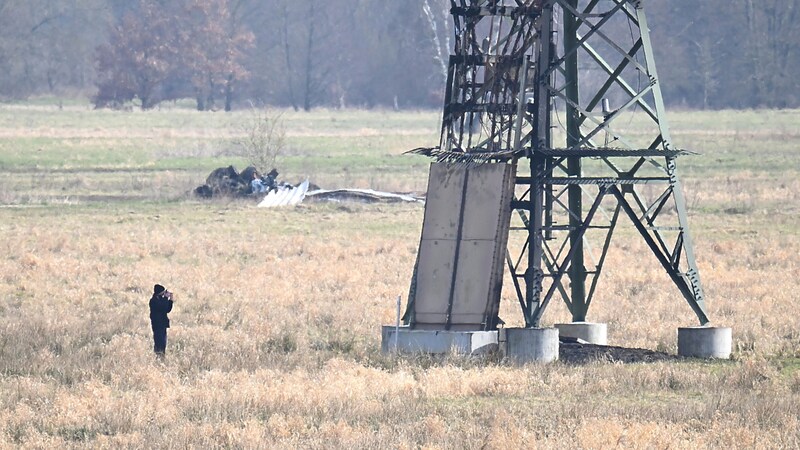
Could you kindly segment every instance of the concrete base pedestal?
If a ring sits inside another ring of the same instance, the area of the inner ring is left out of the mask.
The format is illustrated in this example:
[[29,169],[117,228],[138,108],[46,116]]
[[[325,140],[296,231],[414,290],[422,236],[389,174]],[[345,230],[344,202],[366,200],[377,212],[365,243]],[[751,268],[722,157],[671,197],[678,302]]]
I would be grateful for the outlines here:
[[454,352],[454,353],[471,355],[482,354],[498,350],[498,331],[455,331],[433,330],[413,330],[405,326],[399,327],[399,333],[393,325],[382,326],[382,335],[381,350],[383,354],[395,351],[402,353],[421,353],[440,354]]
[[500,330],[501,340],[501,347],[509,358],[521,364],[532,362],[548,363],[558,359],[559,351],[559,330],[555,328],[508,328]]
[[681,356],[705,358],[729,359],[732,351],[732,328],[702,327],[683,327],[678,329],[678,354]]
[[559,330],[559,336],[580,339],[588,343],[599,345],[607,345],[607,323],[575,322],[558,324],[553,325]]

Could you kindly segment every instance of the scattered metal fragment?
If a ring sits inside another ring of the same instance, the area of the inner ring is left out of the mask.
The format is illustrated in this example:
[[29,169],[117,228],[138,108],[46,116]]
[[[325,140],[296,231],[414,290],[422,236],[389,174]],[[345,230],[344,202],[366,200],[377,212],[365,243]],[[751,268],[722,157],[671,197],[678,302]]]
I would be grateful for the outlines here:
[[335,202],[349,202],[372,203],[385,202],[389,203],[398,202],[424,202],[424,198],[411,195],[377,191],[369,189],[337,189],[331,190],[319,189],[307,193],[306,196],[309,200]]
[[296,205],[302,202],[305,197],[308,190],[309,182],[310,181],[306,180],[298,186],[292,187],[289,185],[282,186],[275,190],[270,191],[265,197],[257,206],[260,207],[269,207],[292,206]]

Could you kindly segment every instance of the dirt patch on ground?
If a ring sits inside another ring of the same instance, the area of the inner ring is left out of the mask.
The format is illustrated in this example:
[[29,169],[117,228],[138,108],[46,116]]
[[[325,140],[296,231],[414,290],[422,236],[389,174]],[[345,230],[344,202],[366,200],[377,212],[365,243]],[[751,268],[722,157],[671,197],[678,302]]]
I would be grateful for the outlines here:
[[559,360],[567,364],[581,365],[599,361],[625,363],[648,363],[664,361],[675,361],[685,359],[679,356],[661,352],[646,349],[632,348],[576,343],[567,343],[561,342],[559,349]]

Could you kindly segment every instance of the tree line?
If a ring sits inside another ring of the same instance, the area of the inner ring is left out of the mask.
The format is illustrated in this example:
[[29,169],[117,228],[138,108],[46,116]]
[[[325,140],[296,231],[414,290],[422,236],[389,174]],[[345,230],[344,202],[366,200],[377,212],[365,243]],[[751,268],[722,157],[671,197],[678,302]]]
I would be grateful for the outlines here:
[[[0,99],[20,99],[34,95],[89,96],[97,106],[122,106],[135,104],[146,110],[164,101],[192,98],[200,110],[267,104],[308,110],[317,106],[418,108],[442,106],[443,68],[452,41],[448,0],[46,0],[0,0]],[[669,104],[690,108],[800,107],[799,54],[800,0],[650,0],[646,4],[664,94]]]

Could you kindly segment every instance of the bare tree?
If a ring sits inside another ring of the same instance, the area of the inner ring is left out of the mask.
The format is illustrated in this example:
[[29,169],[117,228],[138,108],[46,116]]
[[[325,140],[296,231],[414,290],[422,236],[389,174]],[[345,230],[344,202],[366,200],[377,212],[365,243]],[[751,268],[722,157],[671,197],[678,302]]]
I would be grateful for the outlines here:
[[795,70],[790,69],[790,63],[797,63],[798,43],[796,37],[800,31],[800,0],[761,0],[757,2],[745,0],[748,33],[749,37],[746,51],[751,63],[754,99],[759,105],[775,107],[786,107],[799,100],[796,91],[798,84]]
[[347,30],[339,28],[340,23],[339,16],[348,10],[330,2],[319,2],[315,0],[307,0],[300,2],[281,0],[280,12],[281,18],[283,57],[285,61],[285,70],[283,74],[292,107],[296,110],[302,109],[308,111],[318,104],[333,98],[334,71],[337,58],[337,53],[341,51],[341,43]]
[[257,109],[251,106],[251,113],[249,118],[242,126],[243,138],[235,141],[241,155],[248,159],[249,163],[254,166],[261,172],[265,172],[273,168],[277,167],[278,161],[286,147],[286,134],[282,114],[265,109]]
[[[232,108],[237,99],[310,109],[317,105],[418,107],[439,105],[454,36],[449,11],[452,0],[387,1],[375,0],[139,0],[0,0],[0,99],[20,98],[41,93],[60,95],[97,87],[97,103],[125,103],[137,98],[146,109],[165,99],[195,98],[200,109]],[[800,107],[800,39],[800,0],[671,0],[667,2],[645,2],[667,103],[704,108],[749,107]],[[622,37],[630,33],[626,23],[611,32]],[[584,74],[604,82],[601,71]]]
[[292,41],[290,37],[290,17],[288,4],[286,0],[283,0],[280,5],[281,17],[281,25],[283,49],[287,73],[285,78],[288,89],[290,101],[292,106],[295,111],[299,110],[295,95],[293,76],[294,70],[293,71],[292,56],[293,54],[291,46]]
[[303,109],[310,112],[312,105],[313,92],[318,88],[314,72],[316,63],[315,58],[315,47],[317,43],[315,39],[315,33],[317,30],[317,6],[313,0],[308,0],[307,31],[307,35],[305,52],[304,79],[305,79]]
[[82,89],[92,85],[94,76],[93,63],[95,48],[107,38],[104,27],[90,26],[103,21],[105,0],[29,0],[25,2],[2,0],[0,5],[0,97],[23,98],[31,94],[43,92],[60,94],[66,89]]
[[[446,0],[423,0],[422,11],[427,21],[429,27],[430,39],[434,49],[434,60],[438,63],[441,73],[443,84],[447,79],[448,66],[450,47],[450,23],[449,10],[446,6],[450,3]],[[433,2],[434,8],[430,7]]]
[[704,34],[695,39],[688,40],[694,47],[696,57],[697,75],[699,79],[699,88],[701,92],[701,103],[698,105],[707,110],[712,104],[712,98],[715,98],[719,93],[719,89],[724,81],[722,71],[723,67],[722,60],[726,56],[723,52],[723,48],[724,38],[708,34]]

